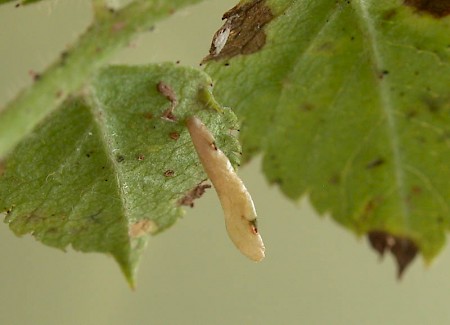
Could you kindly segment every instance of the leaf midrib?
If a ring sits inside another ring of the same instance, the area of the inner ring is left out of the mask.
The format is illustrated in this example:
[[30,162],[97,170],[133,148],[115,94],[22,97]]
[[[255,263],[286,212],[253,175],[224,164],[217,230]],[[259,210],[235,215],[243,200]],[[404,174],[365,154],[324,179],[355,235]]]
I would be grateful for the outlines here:
[[116,178],[117,188],[121,203],[122,215],[127,226],[129,225],[129,213],[130,209],[127,204],[125,197],[124,186],[124,181],[121,176],[120,169],[113,153],[114,151],[111,144],[111,141],[107,139],[112,137],[107,130],[105,121],[107,113],[103,108],[102,104],[99,99],[94,89],[92,89],[90,99],[91,103],[90,108],[90,112],[92,116],[94,127],[96,127],[100,134],[100,140],[103,146],[106,155],[111,163],[112,168]]
[[[409,223],[409,219],[411,212],[404,199],[406,197],[405,174],[403,168],[403,155],[400,148],[397,121],[395,114],[394,106],[389,88],[389,78],[385,78],[378,82],[373,83],[377,89],[383,115],[386,117],[386,127],[390,144],[393,160],[393,169],[395,181],[398,189],[399,203],[402,212],[401,216],[404,226],[408,227]],[[372,61],[375,67],[375,71],[381,71],[385,68],[385,64],[382,53],[379,47],[378,34],[374,22],[369,13],[368,8],[369,4],[367,0],[356,0],[351,3],[355,4],[356,13],[362,30],[365,31],[367,42],[363,42],[368,45],[368,50],[370,51]]]

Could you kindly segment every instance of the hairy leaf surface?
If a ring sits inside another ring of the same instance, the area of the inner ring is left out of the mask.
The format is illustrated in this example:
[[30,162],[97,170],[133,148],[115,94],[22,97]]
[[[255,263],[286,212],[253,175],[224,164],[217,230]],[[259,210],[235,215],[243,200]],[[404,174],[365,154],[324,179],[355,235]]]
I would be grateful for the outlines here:
[[[218,144],[236,166],[238,160],[239,146],[237,140],[230,135],[230,130],[236,127],[234,114],[226,108],[221,113],[211,108],[211,104],[217,105],[211,94],[211,81],[207,75],[191,68],[176,67],[171,64],[138,67],[110,67],[101,71],[91,87],[89,95],[71,99],[42,123],[17,147],[3,164],[0,170],[0,207],[6,214],[6,221],[17,235],[30,233],[45,244],[63,249],[70,245],[76,250],[87,252],[99,252],[112,253],[129,280],[133,284],[138,260],[147,241],[147,234],[160,232],[173,224],[183,213],[181,206],[190,192],[206,179],[191,142],[185,123],[186,117],[196,115],[204,121],[215,135]],[[161,90],[161,85],[172,92],[172,103],[167,97],[167,93]],[[173,106],[172,116],[167,119],[167,112]]]

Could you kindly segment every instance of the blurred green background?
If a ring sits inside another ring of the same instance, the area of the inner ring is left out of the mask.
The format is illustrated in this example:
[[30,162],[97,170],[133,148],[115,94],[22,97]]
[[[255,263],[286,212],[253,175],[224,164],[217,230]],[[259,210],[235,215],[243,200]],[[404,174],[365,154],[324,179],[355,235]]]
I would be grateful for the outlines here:
[[[267,249],[266,259],[258,264],[250,262],[237,251],[226,235],[220,205],[213,191],[209,191],[172,229],[151,239],[140,267],[137,291],[131,291],[112,258],[98,254],[80,254],[69,249],[66,254],[38,243],[30,236],[16,238],[4,223],[0,227],[0,324],[156,324],[446,324],[450,323],[450,249],[446,249],[429,269],[419,259],[414,262],[401,282],[397,282],[394,264],[389,256],[382,264],[375,253],[369,249],[365,239],[360,239],[336,225],[328,216],[318,217],[305,199],[297,204],[287,201],[276,188],[268,185],[260,172],[260,161],[256,160],[240,169],[240,173],[253,196],[260,218],[259,224]],[[30,71],[41,71],[88,25],[90,18],[90,6],[88,0],[56,1],[51,0],[35,6],[16,8],[12,5],[0,6],[0,107],[31,82]],[[155,30],[143,35],[115,57],[114,62],[133,64],[181,60],[181,64],[196,65],[207,52],[212,36],[221,24],[220,15],[235,4],[229,0],[212,0],[177,13],[168,21],[157,25]]]

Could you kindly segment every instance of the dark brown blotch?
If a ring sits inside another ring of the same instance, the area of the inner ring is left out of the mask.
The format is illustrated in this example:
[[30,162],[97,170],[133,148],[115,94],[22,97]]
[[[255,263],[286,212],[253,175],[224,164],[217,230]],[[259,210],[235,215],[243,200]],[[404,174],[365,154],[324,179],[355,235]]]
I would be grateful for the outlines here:
[[163,175],[166,177],[173,177],[175,174],[176,173],[172,170],[166,170]]
[[[274,17],[272,12],[265,0],[255,0],[242,3],[240,3],[225,13],[221,19],[227,19],[223,26],[215,33],[208,56],[205,57],[202,62],[213,60],[229,59],[240,54],[245,55],[257,52],[263,48],[266,42],[266,34],[264,28]],[[216,48],[216,41],[223,36],[225,32],[230,32],[223,47],[220,51]]]
[[400,280],[405,270],[410,264],[414,259],[418,252],[418,248],[416,244],[411,240],[405,237],[399,236],[395,236],[383,231],[373,231],[368,233],[368,239],[373,249],[375,249],[382,257],[385,252],[389,252],[393,255],[396,260],[397,264],[397,275]]
[[178,202],[179,205],[194,207],[194,201],[199,198],[205,193],[206,189],[211,188],[211,184],[201,184],[204,182],[202,182],[186,193]]
[[405,0],[404,3],[406,5],[415,8],[417,12],[420,12],[429,14],[436,18],[441,18],[446,16],[450,14],[450,0]]

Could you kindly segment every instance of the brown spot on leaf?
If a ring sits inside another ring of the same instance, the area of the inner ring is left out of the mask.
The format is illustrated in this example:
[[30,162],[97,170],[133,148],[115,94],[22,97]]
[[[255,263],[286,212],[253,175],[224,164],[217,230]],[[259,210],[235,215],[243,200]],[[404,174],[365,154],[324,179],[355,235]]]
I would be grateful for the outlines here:
[[437,18],[441,18],[450,14],[450,0],[405,0],[404,3],[408,6],[414,7],[417,11],[422,12],[428,13]]
[[59,90],[55,93],[55,97],[57,98],[61,98],[64,94],[65,93],[61,90]]
[[339,185],[341,180],[340,177],[340,175],[336,174],[334,175],[332,175],[329,180],[329,183],[335,185]]
[[397,12],[396,8],[394,9],[390,9],[385,12],[384,12],[382,16],[383,20],[390,20],[394,18],[397,14]]
[[266,34],[263,27],[272,20],[274,16],[271,10],[266,4],[266,0],[253,0],[244,3],[240,3],[225,13],[222,18],[227,20],[224,24],[215,34],[210,48],[209,55],[204,58],[202,62],[213,60],[227,59],[241,54],[245,55],[254,53],[260,50],[266,44]]
[[378,72],[378,78],[381,79],[385,79],[383,78],[389,74],[389,71],[387,70],[382,70]]
[[383,231],[373,231],[368,233],[368,239],[373,249],[375,249],[382,257],[384,253],[390,251],[395,258],[397,263],[397,275],[400,280],[404,272],[407,267],[414,259],[417,254],[418,249],[415,243],[411,240],[405,237],[395,236]]
[[163,113],[161,117],[162,119],[174,122],[175,120],[176,122],[176,117],[173,113],[173,112],[172,108],[170,108],[163,112]]
[[367,201],[363,207],[362,211],[359,218],[362,222],[367,222],[367,219],[372,216],[375,210],[378,206],[380,206],[383,201],[383,197],[379,196],[375,196]]
[[304,103],[300,105],[301,110],[304,111],[308,112],[314,110],[314,105],[310,103]]
[[176,173],[172,170],[167,170],[164,172],[164,176],[167,177],[173,177],[175,174]]
[[170,132],[169,135],[170,138],[174,140],[178,140],[180,136],[180,134],[179,133],[174,131],[175,132]]
[[149,120],[153,119],[153,114],[150,112],[146,112],[148,113],[144,113],[143,115],[145,119]]
[[126,158],[122,155],[118,155],[117,157],[116,155],[116,161],[119,162],[119,163],[124,161],[125,159]]
[[61,65],[64,65],[65,64],[67,59],[69,55],[69,53],[66,49],[65,51],[61,52],[60,57]]
[[173,112],[175,108],[178,103],[176,95],[172,88],[168,85],[161,81],[157,84],[157,91],[161,94],[167,99],[171,102],[171,106],[166,110],[163,113],[161,117],[162,118],[166,120],[172,121],[176,121],[176,118]]
[[130,225],[128,233],[130,237],[135,238],[139,237],[152,233],[156,232],[158,230],[158,226],[157,225],[154,221],[146,219],[142,219]]
[[165,97],[173,104],[175,105],[177,102],[176,94],[170,86],[161,81],[157,84],[157,91],[163,95]]
[[442,98],[428,97],[427,97],[423,100],[428,110],[431,114],[436,114],[440,112],[445,106],[447,102],[449,101]]
[[41,74],[40,74],[33,70],[29,70],[28,72],[29,76],[34,80],[32,81],[37,81],[41,78]]
[[185,196],[178,201],[178,204],[187,206],[194,207],[194,200],[199,198],[205,193],[206,189],[211,188],[211,184],[204,184],[200,183],[195,187],[188,192]]
[[5,214],[11,214],[15,207],[15,205],[10,206],[12,207],[7,208],[5,212],[7,213]]
[[145,158],[146,157],[142,154],[138,154],[136,157],[137,160],[139,161],[143,161]]
[[418,114],[416,110],[413,109],[409,111],[406,114],[406,118],[409,119],[415,118]]
[[410,191],[406,197],[406,200],[405,200],[408,205],[413,206],[415,202],[416,197],[422,194],[422,188],[419,186],[412,186],[410,190]]
[[113,32],[117,32],[122,30],[126,26],[126,22],[118,22],[114,24],[113,23],[112,28]]
[[371,161],[367,164],[366,163],[366,168],[368,169],[372,169],[380,166],[384,164],[385,162],[385,160],[384,159],[380,157],[381,158],[377,158]]
[[419,186],[413,186],[411,189],[411,193],[415,195],[418,195],[422,193],[422,188]]

